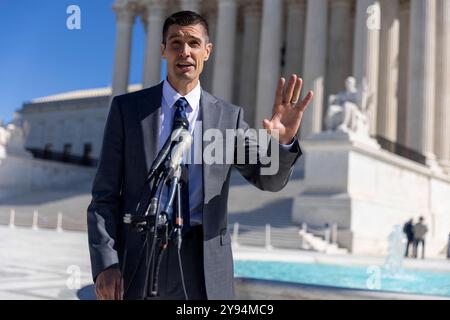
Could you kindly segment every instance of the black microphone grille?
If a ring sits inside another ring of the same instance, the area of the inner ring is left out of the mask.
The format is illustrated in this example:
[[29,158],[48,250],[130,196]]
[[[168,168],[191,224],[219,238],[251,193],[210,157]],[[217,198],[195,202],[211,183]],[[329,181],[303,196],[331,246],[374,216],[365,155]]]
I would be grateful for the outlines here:
[[187,119],[182,117],[175,117],[174,120],[173,125],[173,129],[182,128],[188,130],[189,128],[189,123]]

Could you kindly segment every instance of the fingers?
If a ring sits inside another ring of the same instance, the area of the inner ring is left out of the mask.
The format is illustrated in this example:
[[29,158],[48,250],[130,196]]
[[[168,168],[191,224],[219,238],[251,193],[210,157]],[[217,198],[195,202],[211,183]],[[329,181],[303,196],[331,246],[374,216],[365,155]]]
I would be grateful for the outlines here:
[[285,83],[285,79],[284,78],[280,78],[278,82],[275,97],[275,105],[279,105],[283,103],[283,91]]
[[120,293],[120,279],[116,279],[114,285],[114,300],[119,300],[120,298],[119,299]]
[[123,281],[119,271],[111,269],[103,272],[98,276],[96,281],[95,286],[96,295],[98,300],[122,300],[123,292]]
[[115,283],[111,285],[102,286],[100,287],[96,286],[96,291],[97,299],[100,300],[115,300],[116,298],[116,296],[115,291],[116,293],[115,287],[116,289]]
[[267,119],[264,119],[263,122],[263,126],[267,131],[270,135],[271,134],[273,126],[272,122]]
[[299,108],[299,111],[303,112],[307,107],[311,101],[313,97],[313,91],[309,91],[305,98],[302,100],[298,108]]
[[114,300],[115,298],[115,283],[96,283],[96,295],[98,300]]
[[116,279],[115,286],[115,300],[122,300],[123,295],[122,292],[122,278],[118,278],[120,279]]
[[103,300],[103,297],[100,290],[98,285],[96,283],[95,285],[95,289],[96,299],[99,300]]
[[294,93],[294,88],[296,84],[297,80],[297,76],[294,74],[290,76],[289,82],[287,88],[284,95],[283,103],[289,103],[292,101],[293,91]]
[[107,298],[107,291],[105,288],[105,284],[100,274],[95,283],[95,289],[97,300],[106,300]]
[[124,292],[124,280],[125,279],[121,278],[120,294],[120,300],[123,300]]
[[302,86],[302,82],[303,82],[301,78],[297,78],[296,80],[294,89],[293,94],[291,101],[293,101],[297,103],[299,101],[300,97],[301,90]]

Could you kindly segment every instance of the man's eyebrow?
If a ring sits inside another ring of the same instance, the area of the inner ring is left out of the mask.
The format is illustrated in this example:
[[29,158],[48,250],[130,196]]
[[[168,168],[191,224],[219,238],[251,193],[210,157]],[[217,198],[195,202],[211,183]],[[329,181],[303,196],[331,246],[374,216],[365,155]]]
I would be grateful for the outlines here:
[[[179,38],[184,37],[182,35],[178,34],[173,34],[169,36],[168,39],[169,40],[176,38]],[[191,35],[187,35],[188,38],[196,40],[200,42],[201,42],[201,38]]]
[[200,38],[193,36],[189,36],[189,38],[196,40],[200,42],[201,42],[201,38]]
[[178,34],[173,34],[168,37],[169,40],[174,38],[178,38],[182,36]]

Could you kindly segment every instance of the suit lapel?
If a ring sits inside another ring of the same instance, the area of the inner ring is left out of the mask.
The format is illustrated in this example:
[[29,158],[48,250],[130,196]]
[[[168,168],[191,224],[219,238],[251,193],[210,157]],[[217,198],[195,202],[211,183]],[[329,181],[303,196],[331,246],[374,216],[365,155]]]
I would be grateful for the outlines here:
[[[217,103],[217,99],[208,93],[206,91],[202,90],[201,98],[200,102],[202,115],[202,129],[203,135],[208,129],[215,128],[220,128],[220,120],[222,116],[222,110]],[[203,165],[203,177],[204,205],[208,203],[211,198],[211,192],[210,192],[213,188],[209,185],[214,182],[214,177],[211,176],[210,165],[206,165],[202,159]],[[206,146],[202,136],[202,138],[202,157]]]
[[139,119],[142,131],[142,135],[144,148],[146,167],[146,172],[148,172],[155,157],[156,157],[159,147],[159,129],[161,125],[160,122],[160,111],[162,99],[162,89],[163,87],[162,82],[158,85],[150,88],[143,92],[139,99],[138,98]]

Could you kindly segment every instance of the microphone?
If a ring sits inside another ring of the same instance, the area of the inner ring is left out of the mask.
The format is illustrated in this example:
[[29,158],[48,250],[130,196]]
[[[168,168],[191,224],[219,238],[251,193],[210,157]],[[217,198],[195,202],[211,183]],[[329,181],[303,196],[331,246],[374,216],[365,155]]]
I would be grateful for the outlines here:
[[171,135],[166,141],[162,148],[153,162],[148,175],[146,182],[148,182],[166,159],[171,149],[173,141],[178,140],[178,138],[185,129],[186,132],[189,127],[189,123],[187,119],[178,117],[174,117],[173,129]]
[[190,147],[193,141],[192,136],[189,131],[183,129],[180,134],[178,138],[179,141],[176,144],[172,150],[171,154],[171,158],[169,164],[169,176],[172,176],[175,171],[179,166],[181,163],[183,155]]
[[184,128],[182,129],[188,130],[189,128],[189,123],[187,119],[183,117],[174,117],[173,122],[173,131],[179,128]]
[[178,167],[174,172],[170,186],[168,199],[165,207],[162,212],[162,213],[168,216],[171,221],[173,220],[173,216],[169,214],[170,207],[171,207],[175,198],[175,194],[177,189],[177,185],[179,180],[181,176],[181,167]]
[[167,176],[171,178],[171,183],[169,189],[169,194],[165,208],[161,211],[161,215],[166,216],[170,221],[174,221],[173,213],[169,215],[170,208],[175,200],[175,195],[178,188],[178,183],[181,178],[181,166],[182,158],[184,154],[190,147],[192,143],[192,136],[188,130],[182,128],[178,136],[178,141],[176,141],[174,147],[172,148],[171,155],[168,167],[166,169],[168,174]]

